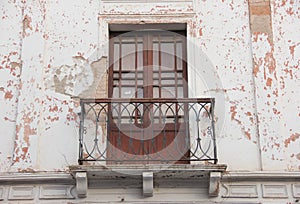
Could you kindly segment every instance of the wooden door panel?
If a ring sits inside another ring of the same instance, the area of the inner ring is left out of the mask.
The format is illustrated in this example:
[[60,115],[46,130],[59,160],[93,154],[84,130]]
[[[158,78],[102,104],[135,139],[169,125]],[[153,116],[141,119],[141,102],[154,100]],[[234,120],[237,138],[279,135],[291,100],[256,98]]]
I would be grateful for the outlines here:
[[118,161],[123,164],[130,164],[139,162],[144,163],[159,163],[164,162],[187,163],[188,156],[189,150],[189,140],[187,140],[186,135],[185,128],[183,124],[177,124],[178,131],[174,129],[174,124],[167,124],[163,126],[159,125],[153,125],[148,129],[135,128],[128,125],[124,125],[121,127],[114,125],[110,128],[111,133],[109,138],[110,140],[108,150],[108,159],[112,163]]
[[[123,35],[112,34],[115,38],[111,39],[110,48],[109,97],[114,98],[180,98],[187,97],[187,91],[185,83],[187,79],[184,59],[185,45],[184,37],[174,34],[166,32],[154,32],[135,32]],[[107,157],[113,165],[115,160],[123,160],[123,163],[156,163],[170,160],[179,163],[187,163],[189,141],[186,134],[186,124],[162,121],[163,110],[154,114],[152,104],[139,104],[139,108],[130,108],[126,111],[132,112],[131,116],[121,113],[122,106],[118,107],[110,108],[111,118],[108,130],[108,148]],[[173,117],[178,117],[179,115],[173,113]],[[175,103],[174,111],[178,110]]]

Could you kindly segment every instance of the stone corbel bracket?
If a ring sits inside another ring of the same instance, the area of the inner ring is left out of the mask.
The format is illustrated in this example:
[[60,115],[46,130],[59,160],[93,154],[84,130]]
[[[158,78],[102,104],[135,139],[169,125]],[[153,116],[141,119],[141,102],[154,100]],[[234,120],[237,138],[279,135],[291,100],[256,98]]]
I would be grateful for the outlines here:
[[142,173],[143,183],[143,195],[146,197],[152,197],[153,195],[153,172],[144,172]]
[[212,197],[217,197],[219,194],[220,188],[221,172],[210,172],[209,189],[209,196]]
[[77,194],[79,198],[85,198],[87,195],[88,186],[87,173],[85,172],[77,172],[76,175],[76,186]]

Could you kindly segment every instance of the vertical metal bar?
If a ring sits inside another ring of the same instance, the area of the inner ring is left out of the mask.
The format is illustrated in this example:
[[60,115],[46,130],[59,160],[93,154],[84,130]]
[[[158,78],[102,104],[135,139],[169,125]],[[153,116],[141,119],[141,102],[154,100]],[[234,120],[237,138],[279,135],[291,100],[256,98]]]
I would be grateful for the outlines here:
[[[112,117],[112,107],[110,102],[107,103],[108,107],[107,111],[107,115],[106,128],[107,126],[106,133],[107,137],[106,148],[106,163],[108,159],[109,156],[110,158],[111,160],[111,148],[112,150],[111,145],[112,145],[111,142],[111,136],[112,134],[110,130],[110,127],[112,120],[113,122]],[[104,157],[105,159],[105,156]]]
[[[138,35],[136,35],[135,38],[135,98],[138,98],[138,93],[139,95],[138,90],[138,60],[140,53],[139,54],[138,41]],[[134,122],[137,123],[138,117],[138,110],[135,110],[134,117]]]
[[217,152],[216,141],[215,134],[214,113],[215,100],[213,97],[211,100],[211,111],[210,109],[211,118],[212,122],[211,120],[212,131],[212,135],[214,150],[214,164],[217,164],[218,159],[217,158]]
[[138,93],[137,88],[138,90],[137,86],[138,82],[138,59],[139,55],[138,48],[138,42],[137,38],[139,37],[135,36],[135,98],[139,97],[138,96]]
[[[122,63],[123,57],[122,48],[123,46],[122,41],[124,41],[120,36],[119,39],[119,64],[120,62],[119,67],[119,96],[117,97],[122,98],[122,83],[123,81],[122,76],[123,66],[122,68],[123,61]],[[121,120],[121,105],[122,104],[118,103],[118,112],[119,110],[118,117],[118,121]]]
[[[158,38],[158,69],[159,67],[158,71],[159,89],[158,87],[159,94],[159,98],[160,98],[164,97],[162,95],[162,61],[161,57],[162,59],[161,52],[162,54],[161,47],[161,36],[159,33]],[[162,121],[162,112],[160,109],[159,114],[159,122],[161,125]],[[159,103],[159,108],[161,108],[161,103]]]
[[190,132],[189,127],[189,105],[191,104],[187,103],[184,103],[183,101],[183,110],[185,126],[185,145],[187,146],[185,146],[188,151],[189,151],[187,156],[186,157],[187,160],[190,161],[191,161],[192,157],[191,159],[191,153],[190,155],[191,150],[190,137],[189,130]]
[[[175,98],[178,98],[178,77],[177,62],[177,56],[176,47],[177,45],[176,36],[175,34],[173,43],[174,49],[174,71],[175,77],[174,75],[175,79]],[[176,107],[176,112],[177,110],[177,105]]]
[[162,98],[162,78],[161,80],[162,76],[162,69],[161,71],[162,67],[161,54],[162,53],[161,48],[161,37],[162,36],[158,35],[158,66],[159,70],[158,71],[159,87],[159,98]]
[[80,119],[79,134],[79,157],[78,161],[79,165],[82,165],[83,155],[83,139],[84,129],[83,131],[84,127],[84,113],[85,115],[84,108],[84,103],[81,99],[80,101],[81,111],[80,115]]

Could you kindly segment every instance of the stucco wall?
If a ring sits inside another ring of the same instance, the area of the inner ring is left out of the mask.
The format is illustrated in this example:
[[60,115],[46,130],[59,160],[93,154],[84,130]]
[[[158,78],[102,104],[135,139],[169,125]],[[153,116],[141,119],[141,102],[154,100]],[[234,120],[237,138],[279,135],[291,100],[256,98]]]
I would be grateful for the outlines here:
[[16,120],[18,99],[20,87],[20,75],[22,67],[21,61],[22,41],[22,4],[10,2],[6,3],[2,2],[0,3],[1,17],[0,25],[2,32],[0,39],[0,102],[1,106],[0,115],[1,120],[0,125],[0,138],[1,142],[0,155],[0,171],[7,171],[10,167],[13,155],[14,143],[16,132]]
[[[188,2],[164,3],[124,3],[121,7],[100,1],[41,1],[28,0],[0,2],[1,14],[1,33],[0,60],[0,114],[1,120],[0,171],[31,171],[38,170],[59,171],[67,169],[69,165],[77,164],[78,146],[78,101],[70,96],[87,97],[97,95],[106,96],[106,75],[108,48],[108,23],[137,23],[141,21],[155,23],[185,21],[187,25],[190,97],[212,96],[216,97],[216,127],[219,163],[227,164],[229,170],[299,170],[299,150],[300,132],[298,123],[300,115],[299,82],[299,2],[285,0],[271,2],[272,34],[270,38],[270,31],[262,32],[251,32],[248,1],[211,1],[197,0]],[[138,13],[154,14],[143,16]]]

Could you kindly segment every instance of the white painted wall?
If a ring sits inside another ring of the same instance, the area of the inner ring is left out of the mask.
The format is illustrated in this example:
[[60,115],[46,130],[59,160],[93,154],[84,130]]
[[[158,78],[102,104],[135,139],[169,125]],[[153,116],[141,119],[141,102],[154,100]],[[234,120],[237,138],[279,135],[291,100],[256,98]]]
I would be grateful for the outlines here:
[[[0,3],[1,16],[0,27],[3,32],[0,37],[0,118],[1,122],[0,135],[0,171],[29,171],[38,170],[55,171],[66,170],[69,165],[77,164],[78,146],[78,120],[79,104],[70,97],[90,88],[93,78],[91,64],[107,54],[108,27],[107,23],[115,22],[122,23],[136,23],[140,21],[162,23],[183,21],[187,22],[190,97],[211,96],[216,97],[216,127],[219,163],[227,164],[229,170],[299,170],[300,129],[298,124],[300,116],[299,81],[299,16],[298,12],[299,4],[295,1],[287,2],[275,1],[272,5],[272,22],[274,41],[274,47],[267,40],[267,35],[258,33],[251,37],[249,25],[248,2],[243,0],[234,1],[209,1],[197,0],[184,3],[148,3],[125,3],[120,6],[99,1],[38,1],[30,0],[23,3],[11,1]],[[253,73],[252,58],[259,65],[258,71]],[[154,14],[156,18],[148,15],[136,15],[140,13]],[[22,64],[21,76],[19,64]]]
[[20,85],[21,60],[22,40],[22,29],[21,25],[22,19],[22,3],[17,3],[1,1],[0,4],[0,11],[1,15],[0,26],[1,31],[0,40],[0,115],[0,172],[7,171],[11,166],[14,148],[14,143],[16,132],[16,117],[18,100]]

